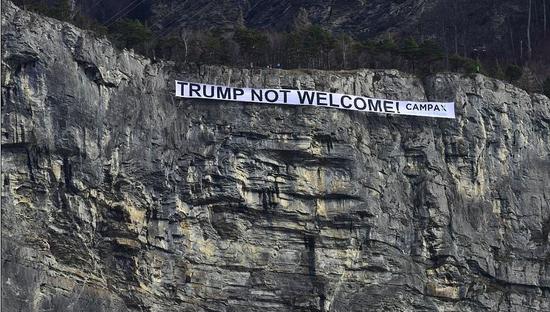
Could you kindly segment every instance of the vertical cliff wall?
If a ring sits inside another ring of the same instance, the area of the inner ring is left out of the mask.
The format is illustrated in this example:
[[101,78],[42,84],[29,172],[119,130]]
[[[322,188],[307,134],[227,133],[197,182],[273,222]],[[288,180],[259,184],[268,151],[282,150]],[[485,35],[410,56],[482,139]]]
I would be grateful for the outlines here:
[[[169,63],[153,62],[127,51],[116,51],[108,42],[63,23],[33,15],[4,2],[2,16],[2,303],[4,311],[546,311],[550,310],[550,100],[541,95],[527,93],[508,84],[479,75],[436,74],[423,80],[397,71],[364,70],[347,72],[252,70],[212,67],[179,69]],[[289,107],[174,99],[173,80],[178,79],[237,86],[303,88],[399,99],[456,101],[457,120],[385,116],[310,107]]]

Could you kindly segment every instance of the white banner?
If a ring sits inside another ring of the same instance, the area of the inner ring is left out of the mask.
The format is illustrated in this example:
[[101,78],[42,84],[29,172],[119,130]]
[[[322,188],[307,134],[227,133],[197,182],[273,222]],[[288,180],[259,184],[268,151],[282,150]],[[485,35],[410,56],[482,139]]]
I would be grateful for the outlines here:
[[229,101],[248,102],[266,104],[321,106],[350,110],[404,115],[421,116],[444,118],[455,118],[454,103],[444,102],[426,102],[400,101],[370,98],[359,96],[341,94],[316,91],[300,90],[278,89],[262,89],[240,88],[179,81],[176,80],[176,97]]

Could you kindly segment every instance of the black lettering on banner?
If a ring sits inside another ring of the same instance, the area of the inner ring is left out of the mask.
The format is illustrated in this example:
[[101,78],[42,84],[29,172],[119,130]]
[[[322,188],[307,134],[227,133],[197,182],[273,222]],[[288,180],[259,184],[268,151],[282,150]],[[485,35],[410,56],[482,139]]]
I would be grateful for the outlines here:
[[218,88],[217,86],[217,98],[224,99],[230,99],[230,88],[224,87],[219,86]]
[[337,104],[339,103],[334,103],[333,98],[333,94],[329,93],[329,106],[334,107],[339,107],[341,106]]
[[237,97],[240,96],[244,95],[244,90],[240,88],[234,88],[233,91],[233,99],[236,100],[237,100]]
[[288,93],[292,92],[289,90],[280,90],[281,93],[283,93],[283,100],[285,104],[288,102],[288,98],[287,97]]
[[345,104],[344,99],[348,98],[351,102],[351,97],[347,95],[343,95],[340,100],[340,105],[345,108],[348,109],[352,107],[352,104],[351,103],[347,104]]
[[376,100],[375,104],[372,99],[368,99],[369,111],[383,112],[382,111],[381,100]]
[[385,113],[393,113],[396,111],[394,111],[392,106],[393,102],[394,101],[384,101],[384,109]]
[[[356,99],[355,97],[354,104],[355,108],[359,110],[365,110],[367,106],[367,104],[363,98],[357,97]],[[363,106],[361,107],[359,107],[357,103],[359,101],[361,101]]]
[[263,90],[251,89],[251,100],[254,101],[255,101],[257,97],[257,101],[262,101],[263,99]]
[[222,101],[239,101],[276,104],[282,104],[327,106],[336,108],[376,112],[390,114],[400,114],[426,116],[446,118],[455,118],[453,103],[427,102],[419,102],[397,101],[325,92],[309,90],[267,89],[247,89],[180,81],[175,80],[175,97],[212,99]]
[[[327,102],[326,104],[327,97],[326,96],[327,94],[323,92],[317,92],[317,105],[320,106],[328,106]],[[321,102],[321,101],[325,101],[325,102]]]
[[190,86],[190,96],[193,96],[193,92],[194,94],[195,92],[197,97],[202,97],[198,91],[199,91],[201,87],[200,86],[199,84],[195,84],[191,83]]
[[[215,87],[213,86],[211,86],[203,85],[203,93],[204,97],[210,98],[214,97],[214,91]],[[207,93],[208,89],[210,89],[211,93],[209,94]]]
[[307,104],[313,105],[314,93],[306,91],[297,91],[300,103],[301,104],[306,104],[306,100],[307,100]]
[[184,86],[188,84],[187,82],[182,82],[178,81],[176,82],[180,88],[180,92],[181,96],[184,96]]
[[[273,90],[269,90],[265,92],[265,97],[267,101],[272,103],[277,102],[279,96],[277,91]],[[274,96],[271,100],[269,94],[273,94]]]

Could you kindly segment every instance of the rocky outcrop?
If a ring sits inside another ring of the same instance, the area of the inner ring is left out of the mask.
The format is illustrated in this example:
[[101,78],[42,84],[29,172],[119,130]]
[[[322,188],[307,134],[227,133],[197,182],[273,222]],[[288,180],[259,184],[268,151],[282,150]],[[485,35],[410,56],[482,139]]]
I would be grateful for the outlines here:
[[[439,74],[422,79],[396,71],[363,70],[346,72],[251,70],[220,67],[183,68],[114,49],[109,42],[64,23],[31,14],[5,2],[2,12],[2,307],[7,311],[512,311],[546,311],[550,309],[549,229],[550,225],[550,100],[542,95],[529,94],[506,83],[479,75]],[[310,107],[265,106],[240,103],[216,103],[173,98],[174,79],[241,86],[303,88],[391,98],[456,101],[457,120],[386,116]]]

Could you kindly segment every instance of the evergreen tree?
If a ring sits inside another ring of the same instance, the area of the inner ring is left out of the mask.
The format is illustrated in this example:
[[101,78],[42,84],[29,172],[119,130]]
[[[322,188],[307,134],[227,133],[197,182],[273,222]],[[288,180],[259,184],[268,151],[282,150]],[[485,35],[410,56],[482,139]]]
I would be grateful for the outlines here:
[[399,52],[404,58],[410,62],[412,67],[412,71],[416,70],[415,69],[415,63],[416,61],[419,57],[420,48],[418,44],[414,38],[410,37],[411,38],[406,39],[401,47]]
[[444,57],[444,53],[441,47],[433,40],[424,40],[419,46],[417,55],[419,64],[419,69],[422,74],[432,73],[438,65],[438,61],[442,60]]
[[152,32],[146,25],[142,24],[139,20],[123,19],[114,25],[111,30],[113,33],[112,35],[113,39],[124,47],[133,49],[141,53],[147,54],[148,50],[148,46],[152,39]]
[[246,62],[259,63],[265,63],[267,56],[269,45],[268,37],[265,33],[255,30],[244,28],[239,28],[235,33],[233,37],[234,41],[239,45],[241,54],[246,57]]

